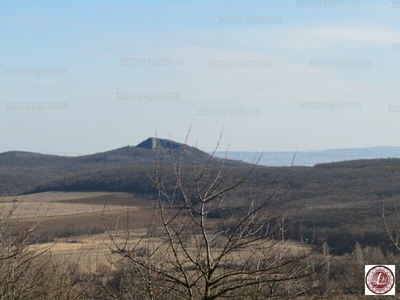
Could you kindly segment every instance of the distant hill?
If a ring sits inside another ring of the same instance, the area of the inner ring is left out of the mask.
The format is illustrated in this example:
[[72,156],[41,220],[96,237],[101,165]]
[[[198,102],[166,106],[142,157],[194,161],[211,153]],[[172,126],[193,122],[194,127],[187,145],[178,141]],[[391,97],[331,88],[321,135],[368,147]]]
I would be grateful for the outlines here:
[[[212,156],[196,148],[166,139],[149,138],[135,146],[128,146],[105,152],[82,156],[70,157],[18,151],[12,151],[0,153],[0,195],[11,195],[31,191],[34,187],[66,177],[70,177],[87,172],[96,174],[97,171],[107,172],[108,169],[113,170],[117,168],[135,167],[137,168],[150,167],[154,167],[157,156],[161,163],[168,164],[172,164],[172,153],[177,160],[183,155],[182,165],[192,165],[194,161],[199,165],[204,165]],[[235,166],[245,165],[241,162],[232,160],[226,162],[228,165]],[[221,164],[223,160],[216,157],[212,159],[212,163],[217,164]]]
[[[157,157],[162,164],[172,164],[172,153],[177,161],[184,153],[182,164],[189,167],[195,164],[200,166],[206,164],[211,157],[210,154],[190,146],[170,140],[151,137],[143,141],[136,146],[127,146],[104,152],[81,156],[70,157],[18,151],[12,151],[0,153],[0,195],[9,195],[34,191],[40,191],[62,189],[81,190],[87,188],[94,190],[108,188],[112,191],[120,189],[127,190],[136,185],[130,180],[124,184],[115,181],[114,174],[121,173],[138,174],[148,168],[153,168]],[[291,166],[294,157],[294,166],[311,166],[335,162],[344,162],[345,166],[350,166],[352,161],[361,159],[366,160],[390,157],[400,157],[399,147],[374,147],[372,148],[348,149],[339,149],[320,151],[276,152],[266,152],[262,153],[233,151],[228,153],[218,151],[212,160],[212,164],[221,164],[226,154],[226,165],[237,168],[248,168],[249,164],[256,162],[260,158],[258,165],[263,166]],[[84,178],[88,178],[92,181],[96,178],[96,184],[87,182]],[[101,176],[105,178],[113,178],[113,180],[99,180]],[[340,166],[336,163],[331,166]]]

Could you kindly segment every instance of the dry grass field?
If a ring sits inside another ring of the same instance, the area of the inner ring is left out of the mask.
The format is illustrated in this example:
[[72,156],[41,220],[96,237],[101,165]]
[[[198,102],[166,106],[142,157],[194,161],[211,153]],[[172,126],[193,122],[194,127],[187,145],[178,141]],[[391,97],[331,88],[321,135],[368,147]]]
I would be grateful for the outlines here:
[[[146,232],[146,227],[150,222],[153,216],[153,205],[151,199],[130,197],[126,194],[104,193],[100,192],[94,193],[65,193],[48,192],[44,193],[12,197],[0,197],[0,210],[4,215],[11,212],[11,219],[22,223],[39,224],[38,230],[41,234],[55,236],[54,240],[28,246],[33,250],[39,250],[48,249],[52,256],[58,260],[76,264],[83,270],[89,270],[95,272],[100,266],[113,268],[118,261],[122,259],[122,255],[115,253],[116,246],[111,242],[111,236],[117,244],[123,244],[124,240],[125,229],[129,228],[130,232],[128,248],[132,247]],[[263,245],[263,247],[272,247],[277,252],[289,251],[294,255],[310,250],[306,245],[295,242],[286,241],[275,245]],[[249,257],[254,254],[248,250],[242,250],[234,255],[238,258]],[[145,241],[153,247],[157,247],[160,243],[160,237]],[[86,233],[96,227],[99,231],[92,235]],[[62,238],[57,238],[60,232],[65,234]],[[106,225],[109,231],[104,231]]]
[[[107,262],[106,254],[110,252],[109,247],[105,242],[108,238],[107,234],[101,234],[104,230],[104,225],[115,230],[116,223],[123,230],[128,227],[136,230],[145,227],[153,215],[153,205],[150,199],[142,198],[123,193],[116,193],[94,192],[89,193],[75,192],[48,192],[42,193],[9,197],[0,197],[0,215],[10,215],[10,219],[14,220],[22,224],[38,224],[37,229],[40,235],[47,235],[57,237],[61,233],[62,239],[55,238],[53,242],[30,246],[34,247],[48,247],[54,255],[68,257],[74,260],[80,259],[85,264],[90,264],[94,258],[98,257],[103,263]],[[87,234],[87,231],[93,231],[97,229],[100,234]]]
[[[123,233],[117,233],[116,231],[94,235],[88,235],[70,238],[51,243],[46,243],[29,246],[34,250],[39,250],[48,249],[55,258],[62,260],[68,259],[72,263],[79,265],[84,270],[90,270],[95,272],[99,265],[101,265],[113,268],[117,262],[123,259],[121,255],[115,252],[116,247],[109,237],[111,236],[116,244],[123,245],[126,241]],[[274,242],[268,241],[263,243],[262,248],[269,249],[274,252],[284,255],[291,255],[295,256],[302,253],[306,253],[311,249],[306,245],[294,241]],[[245,261],[259,252],[258,249],[241,249],[228,259],[232,264],[236,261]],[[126,245],[128,249],[132,248],[139,242],[140,238],[147,231],[143,228],[137,228],[130,236],[129,243]],[[160,238],[152,238],[138,244],[146,247],[150,244],[150,248],[155,248],[160,246],[161,242]],[[168,258],[172,260],[172,252],[162,254],[170,257]],[[188,251],[196,251],[195,247],[188,246]]]
[[[51,192],[15,197],[0,197],[0,214],[10,214],[10,223],[30,226],[35,225],[35,234],[39,233],[39,238],[28,246],[26,250],[32,253],[45,253],[50,256],[52,264],[59,266],[71,266],[77,276],[93,276],[102,282],[109,280],[116,280],[127,265],[129,269],[134,263],[132,257],[147,259],[145,253],[151,254],[154,261],[174,270],[171,263],[176,259],[169,243],[164,243],[167,237],[162,228],[154,228],[150,226],[154,218],[154,205],[151,199],[136,197],[127,194],[105,193],[60,193]],[[221,275],[232,271],[232,268],[244,268],[246,264],[262,263],[271,261],[279,261],[286,258],[306,256],[312,250],[308,245],[294,241],[270,240],[262,239],[246,247],[240,247],[225,255],[221,262],[221,266],[214,274]],[[189,232],[182,236],[182,242],[178,251],[179,260],[183,267],[194,276],[198,270],[192,259],[196,261],[201,265],[205,261],[202,235],[198,232],[194,233]],[[219,236],[213,240],[211,247],[213,250],[212,259],[218,257],[226,243],[226,237]],[[207,225],[213,228],[222,221],[217,218],[210,218]],[[150,229],[156,234],[149,238],[143,238]],[[186,221],[179,216],[175,221],[179,224]],[[48,239],[40,239],[41,235]],[[118,252],[118,246],[123,250]]]

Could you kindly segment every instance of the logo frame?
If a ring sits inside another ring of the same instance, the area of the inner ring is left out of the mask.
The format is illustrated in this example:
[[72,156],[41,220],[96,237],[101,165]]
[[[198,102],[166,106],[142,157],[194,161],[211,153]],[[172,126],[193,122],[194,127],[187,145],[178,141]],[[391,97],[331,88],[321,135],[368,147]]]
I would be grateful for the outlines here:
[[395,265],[365,265],[365,295],[395,295]]

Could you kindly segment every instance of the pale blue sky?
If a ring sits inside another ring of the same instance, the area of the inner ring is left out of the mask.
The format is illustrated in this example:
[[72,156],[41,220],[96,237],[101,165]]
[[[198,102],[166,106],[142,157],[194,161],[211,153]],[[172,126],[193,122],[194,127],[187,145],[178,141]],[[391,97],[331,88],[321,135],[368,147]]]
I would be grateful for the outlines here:
[[[399,146],[400,112],[386,112],[388,106],[395,111],[400,107],[400,48],[393,44],[400,44],[400,8],[391,7],[391,1],[358,1],[357,7],[300,7],[292,1],[44,1],[0,1],[0,68],[65,68],[66,74],[9,74],[4,70],[0,75],[0,151],[19,150],[51,153],[92,153],[138,143],[157,132],[157,136],[183,142],[189,127],[193,123],[189,144],[209,151],[213,148],[223,127],[224,131],[221,149],[252,151],[302,150],[380,146]],[[122,65],[117,62],[119,58],[152,59],[181,59],[183,64],[170,66]],[[116,100],[115,93],[146,94],[177,94],[178,100]],[[206,61],[269,61],[271,67],[206,67]],[[360,103],[360,108],[297,108],[297,102],[327,102]],[[372,63],[366,67],[309,67],[309,61],[346,61]],[[264,18],[279,17],[279,23],[220,23],[215,20],[221,17]],[[196,109],[250,109],[258,113],[227,115],[198,115]],[[68,104],[65,109],[23,109],[9,108],[16,103],[55,103]]]

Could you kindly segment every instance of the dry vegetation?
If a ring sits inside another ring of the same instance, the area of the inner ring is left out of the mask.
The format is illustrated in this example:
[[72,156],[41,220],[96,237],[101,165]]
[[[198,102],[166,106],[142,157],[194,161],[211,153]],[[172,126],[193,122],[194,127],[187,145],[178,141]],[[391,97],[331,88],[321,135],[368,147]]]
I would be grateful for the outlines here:
[[[153,274],[151,281],[145,281],[147,272],[137,262],[151,257],[156,264],[167,266],[172,270],[177,264],[170,244],[165,244],[166,239],[162,218],[154,216],[154,206],[149,205],[148,199],[131,199],[130,205],[120,206],[105,205],[97,198],[107,196],[109,200],[113,195],[84,193],[45,193],[40,195],[41,202],[35,202],[39,195],[31,195],[19,198],[16,204],[11,198],[2,198],[2,207],[29,210],[22,205],[45,210],[52,205],[62,205],[64,210],[79,211],[79,213],[52,215],[41,213],[35,213],[30,216],[32,222],[26,223],[27,215],[14,217],[12,213],[8,216],[3,213],[0,232],[2,237],[0,261],[1,276],[0,295],[2,299],[173,299],[165,293],[163,276]],[[310,266],[316,268],[304,279],[266,285],[259,284],[254,288],[244,289],[247,296],[229,295],[237,299],[289,299],[289,293],[299,294],[299,287],[305,292],[294,298],[303,299],[361,299],[363,292],[362,275],[364,264],[391,263],[391,258],[386,256],[378,249],[370,247],[363,249],[358,245],[353,254],[339,257],[325,256],[313,247],[304,243],[278,239],[266,240],[262,239],[250,247],[242,247],[233,252],[231,256],[221,261],[220,267],[215,272],[216,276],[225,276],[232,271],[243,270],[250,265],[263,262],[260,258],[271,258],[271,266],[276,266],[283,259],[286,264],[290,258],[295,258],[296,263],[293,268],[285,271],[297,272],[299,267],[303,271]],[[95,222],[99,228],[103,225],[104,233],[74,235],[44,243],[28,242],[29,238],[39,227],[28,227],[38,222],[48,228],[50,224],[58,224],[60,228],[72,223],[77,227]],[[190,255],[199,255],[199,248],[197,242],[203,240],[200,232],[186,237],[179,250],[185,249]],[[184,251],[179,251],[178,259],[191,275],[196,275],[204,263],[197,266],[189,261]],[[218,253],[226,243],[226,239],[220,237],[212,242],[212,253]],[[185,215],[173,208],[170,212],[176,212],[176,219],[181,225]],[[156,284],[151,297],[147,292],[150,283]],[[209,223],[212,227],[219,224],[218,220],[212,218]],[[193,293],[193,299],[204,298],[198,293]],[[271,289],[275,289],[281,293],[271,295]],[[91,206],[91,211],[83,211],[87,206]],[[20,234],[9,234],[12,230]],[[157,228],[148,224],[158,224]],[[96,201],[84,201],[89,199]]]
[[291,240],[289,217],[290,203],[285,200],[287,175],[271,189],[269,184],[253,186],[249,197],[239,203],[234,202],[238,189],[256,168],[251,167],[234,180],[226,177],[229,169],[222,164],[216,165],[209,161],[200,167],[193,165],[192,173],[182,172],[182,159],[175,159],[172,151],[172,165],[168,168],[169,176],[165,177],[163,167],[157,162],[153,174],[148,174],[157,192],[153,199],[141,198],[126,194],[99,192],[93,193],[60,193],[52,192],[0,198],[0,299],[204,299],[346,299],[363,298],[363,264],[387,264],[397,257],[398,237],[386,227],[395,245],[394,253],[384,253],[378,248],[356,246],[352,254],[333,256],[326,241],[321,244],[313,239],[303,242]]

